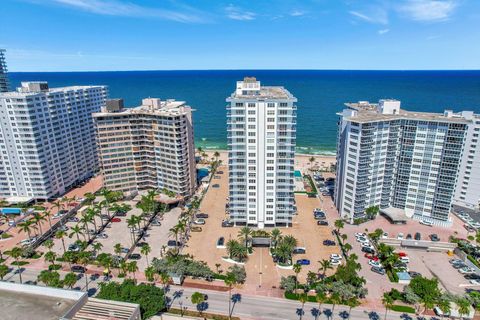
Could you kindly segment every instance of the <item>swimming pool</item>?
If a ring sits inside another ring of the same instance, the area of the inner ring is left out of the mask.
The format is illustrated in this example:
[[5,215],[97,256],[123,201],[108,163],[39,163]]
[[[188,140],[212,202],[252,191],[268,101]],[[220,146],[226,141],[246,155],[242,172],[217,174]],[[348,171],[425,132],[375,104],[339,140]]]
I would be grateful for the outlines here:
[[299,170],[295,170],[294,175],[296,177],[302,177],[302,175],[300,171]]

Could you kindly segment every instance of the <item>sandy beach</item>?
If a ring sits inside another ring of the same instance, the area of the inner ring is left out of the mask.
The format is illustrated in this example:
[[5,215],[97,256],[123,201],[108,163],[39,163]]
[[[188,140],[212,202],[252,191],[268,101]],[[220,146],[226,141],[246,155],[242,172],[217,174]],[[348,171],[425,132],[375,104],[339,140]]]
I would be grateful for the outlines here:
[[[295,159],[295,169],[299,170],[303,173],[311,169],[316,170],[321,170],[330,169],[331,165],[336,163],[336,156],[321,155],[301,154],[296,154]],[[228,163],[228,150],[203,150],[208,156],[208,158],[212,158],[215,152],[219,152],[220,156],[219,159],[224,163]],[[309,161],[313,158],[314,160],[313,162]]]

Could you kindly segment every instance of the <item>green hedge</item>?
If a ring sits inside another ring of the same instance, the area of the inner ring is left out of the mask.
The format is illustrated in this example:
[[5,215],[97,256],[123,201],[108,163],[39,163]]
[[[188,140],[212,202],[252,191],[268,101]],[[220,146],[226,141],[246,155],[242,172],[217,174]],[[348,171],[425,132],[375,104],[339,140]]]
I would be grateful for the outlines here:
[[[285,292],[284,296],[285,296],[286,299],[293,300],[297,300],[299,299],[299,295],[292,292]],[[316,299],[316,297],[314,296],[309,295],[308,297],[308,301],[311,302],[317,302]]]
[[390,310],[399,312],[410,313],[415,313],[415,309],[412,307],[400,305],[392,305],[394,306],[390,307]]
[[[225,315],[221,315],[213,314],[207,312],[203,312],[201,315],[199,312],[190,310],[187,310],[183,311],[183,316],[194,317],[199,317],[207,319],[220,320],[227,320],[231,319]],[[171,314],[181,315],[182,313],[180,309],[170,308],[166,314],[170,313]],[[240,318],[232,315],[231,320],[240,320]]]
[[396,272],[387,270],[387,272],[386,272],[388,277],[391,282],[398,283],[399,279],[398,278],[398,274],[397,276]]
[[467,255],[468,260],[469,260],[475,265],[480,268],[480,265],[476,259],[470,255]]

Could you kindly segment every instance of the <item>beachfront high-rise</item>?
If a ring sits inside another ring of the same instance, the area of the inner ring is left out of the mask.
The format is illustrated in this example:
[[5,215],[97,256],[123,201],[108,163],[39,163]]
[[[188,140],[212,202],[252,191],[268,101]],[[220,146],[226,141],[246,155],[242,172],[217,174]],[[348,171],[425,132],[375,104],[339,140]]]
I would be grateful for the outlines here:
[[246,78],[242,81],[237,81],[236,91],[225,100],[229,103],[227,107],[227,124],[229,155],[229,199],[230,219],[237,225],[249,225],[261,228],[275,226],[290,226],[295,209],[294,198],[294,160],[296,141],[296,105],[297,99],[283,87],[271,86],[263,86],[254,78]]
[[5,51],[4,49],[0,49],[0,92],[7,92],[9,87],[9,84],[7,74],[7,67],[5,59]]
[[107,101],[107,107],[100,112],[94,114],[98,149],[104,180],[104,186],[110,189],[127,192],[148,189],[161,189],[165,188],[187,198],[195,192],[196,183],[195,151],[193,134],[192,109],[183,101],[168,100],[164,101],[154,98],[142,99],[142,105],[134,108],[123,108],[123,100]]
[[103,86],[78,86],[55,88],[49,88],[48,82],[22,82],[21,87],[15,92],[0,93],[0,146],[1,150],[0,177],[0,198],[21,197],[45,200],[62,195],[78,182],[91,177],[97,169],[97,162],[93,122],[91,114],[100,110],[105,103],[107,96],[107,88]]
[[452,224],[449,216],[460,167],[465,138],[471,121],[465,112],[458,114],[448,111],[441,113],[429,113],[400,110],[400,101],[392,100],[380,100],[379,104],[364,102],[346,104],[348,108],[339,113],[340,117],[337,144],[337,163],[336,184],[334,197],[336,206],[341,216],[353,221],[356,217],[362,217],[368,207],[379,206],[382,213],[397,221],[407,218],[412,218],[446,226]]

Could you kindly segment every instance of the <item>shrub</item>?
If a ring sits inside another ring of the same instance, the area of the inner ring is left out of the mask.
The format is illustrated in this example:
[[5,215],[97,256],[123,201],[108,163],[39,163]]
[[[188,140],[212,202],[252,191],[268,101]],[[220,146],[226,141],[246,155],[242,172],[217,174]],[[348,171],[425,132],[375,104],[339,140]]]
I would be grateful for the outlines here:
[[48,268],[48,270],[53,271],[53,270],[57,270],[61,269],[62,265],[58,264],[52,264],[54,265],[49,265]]
[[290,292],[290,293],[295,289],[296,281],[296,277],[292,275],[285,277],[282,276],[281,279],[280,284],[280,288],[284,289],[286,292]]
[[394,305],[389,308],[393,311],[405,313],[415,313],[415,309],[412,307],[400,305]]
[[244,283],[246,279],[246,273],[245,268],[244,266],[234,265],[230,267],[229,268],[229,272],[235,275],[236,280],[240,283]]
[[141,315],[143,319],[147,319],[153,316],[165,308],[165,302],[164,291],[160,288],[150,284],[136,284],[134,280],[129,279],[124,281],[121,284],[116,282],[100,283],[100,290],[96,298],[103,299],[126,302],[136,303],[140,305]]
[[397,273],[394,271],[387,270],[387,275],[390,281],[393,282],[397,283],[399,280]]
[[35,250],[31,247],[25,247],[23,251],[22,252],[22,258],[28,259],[34,257],[35,253]]

